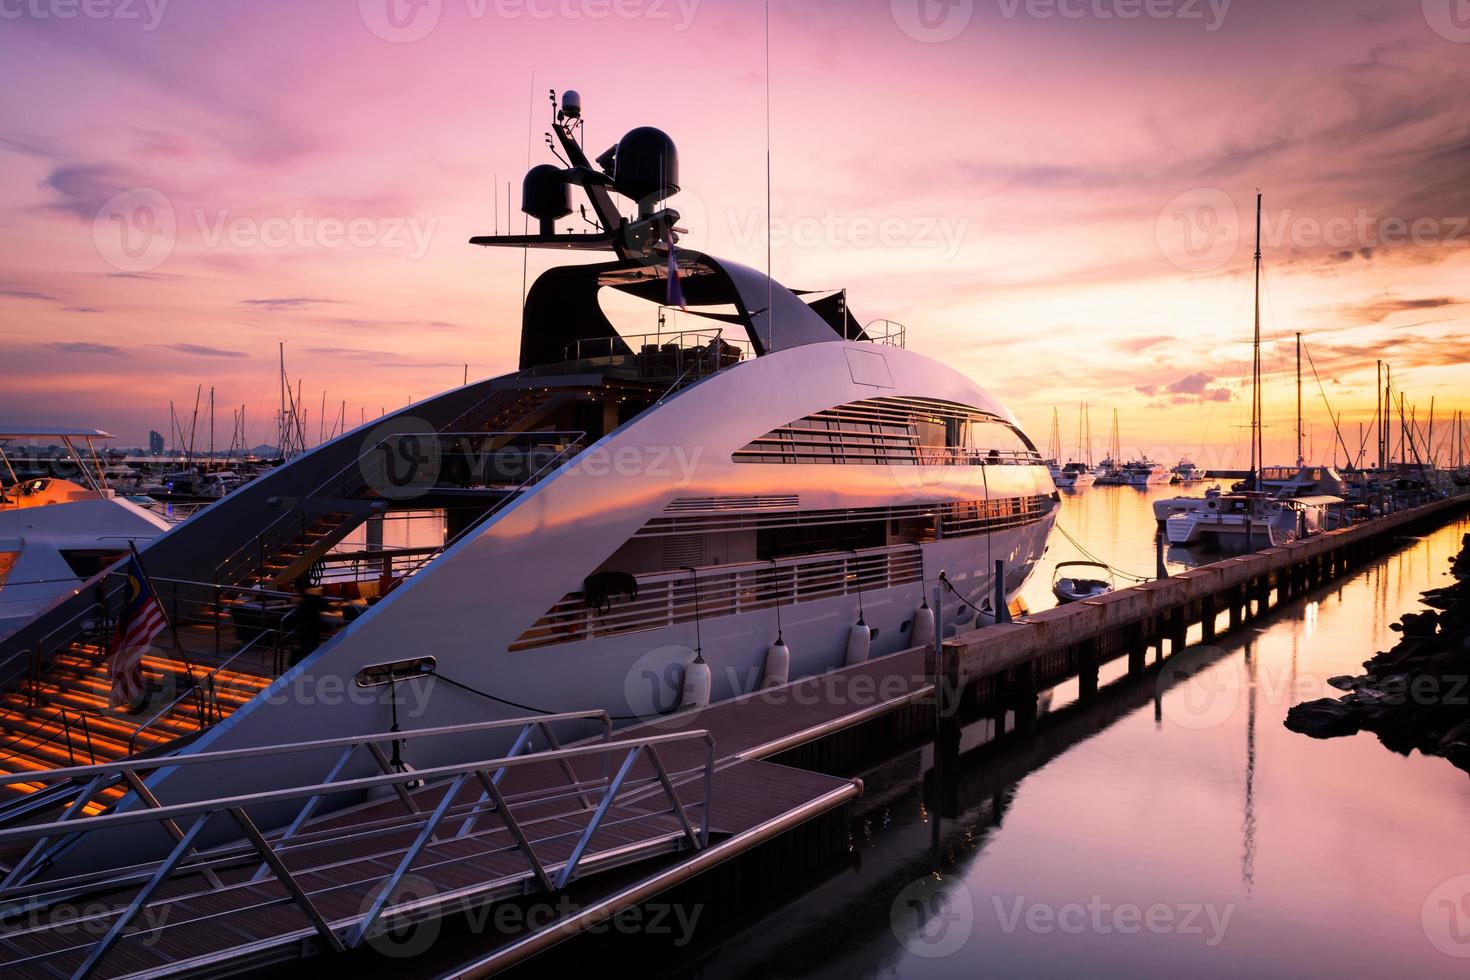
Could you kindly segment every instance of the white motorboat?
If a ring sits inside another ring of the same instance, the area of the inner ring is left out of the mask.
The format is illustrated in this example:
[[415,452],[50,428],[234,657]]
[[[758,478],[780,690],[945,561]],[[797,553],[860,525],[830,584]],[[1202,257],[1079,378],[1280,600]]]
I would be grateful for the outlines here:
[[1063,466],[1055,479],[1056,486],[1063,489],[1082,489],[1092,486],[1096,482],[1097,478],[1093,471],[1084,463],[1073,461]]
[[1064,604],[1096,598],[1111,592],[1115,587],[1114,574],[1109,566],[1096,562],[1079,560],[1059,563],[1054,572],[1052,590],[1059,603]]
[[1205,471],[1188,458],[1182,458],[1172,470],[1172,483],[1187,484],[1203,482],[1206,477]]
[[1129,486],[1142,487],[1161,485],[1169,483],[1171,476],[1170,470],[1162,464],[1143,458],[1125,463],[1120,472],[1122,483]]
[[[95,465],[95,440],[112,438],[101,430],[60,426],[32,427],[0,425],[0,475],[16,481],[0,490],[0,638],[14,632],[61,597],[77,593],[82,584],[129,552],[129,544],[145,545],[169,528],[166,521],[100,483],[94,474],[106,471]],[[23,440],[58,440],[68,449],[70,470],[83,482],[53,477],[18,480],[5,451],[8,443]],[[87,460],[77,449],[79,444],[87,450]]]

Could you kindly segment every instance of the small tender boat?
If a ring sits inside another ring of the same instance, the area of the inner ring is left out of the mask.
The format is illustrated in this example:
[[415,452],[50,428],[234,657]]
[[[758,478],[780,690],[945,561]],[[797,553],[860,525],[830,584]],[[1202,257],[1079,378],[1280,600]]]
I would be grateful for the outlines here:
[[1099,597],[1113,591],[1115,586],[1111,567],[1093,561],[1070,561],[1058,564],[1054,573],[1052,591],[1060,603],[1065,604]]

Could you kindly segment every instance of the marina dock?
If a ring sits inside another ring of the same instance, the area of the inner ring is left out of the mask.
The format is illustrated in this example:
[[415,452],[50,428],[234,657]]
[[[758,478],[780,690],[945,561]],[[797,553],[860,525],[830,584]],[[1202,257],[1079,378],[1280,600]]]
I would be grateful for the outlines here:
[[[752,863],[829,859],[841,854],[845,841],[844,807],[862,794],[862,783],[848,776],[900,746],[957,735],[960,702],[1000,705],[1023,731],[1040,689],[1076,675],[1084,703],[1098,694],[1098,667],[1126,656],[1130,674],[1142,674],[1171,654],[1242,625],[1273,606],[1347,573],[1406,537],[1463,513],[1470,499],[1462,496],[1410,508],[1373,522],[1243,556],[945,640],[939,649],[917,648],[614,732],[602,712],[603,736],[563,748],[550,729],[560,716],[488,723],[484,727],[523,726],[516,750],[501,758],[473,760],[406,775],[391,769],[393,743],[465,734],[461,726],[184,757],[170,764],[229,766],[245,755],[311,751],[324,761],[317,783],[215,801],[169,801],[139,788],[159,762],[141,759],[62,769],[29,777],[86,783],[88,797],[127,786],[142,800],[117,812],[91,816],[83,805],[51,823],[0,829],[0,845],[15,856],[0,899],[28,908],[29,922],[0,940],[0,961],[9,976],[139,976],[236,970],[373,948],[375,937],[496,903],[571,898],[563,914],[537,927],[483,937],[483,956],[452,971],[469,977],[495,974],[715,869],[730,876]],[[66,841],[127,832],[152,827],[153,845],[105,897],[87,891],[88,881],[35,873],[64,863]],[[247,842],[207,847],[206,823],[242,827]],[[332,793],[373,793],[372,802],[330,813],[316,812]],[[86,928],[79,929],[66,898],[87,892]],[[354,770],[347,760],[372,760],[374,775]]]

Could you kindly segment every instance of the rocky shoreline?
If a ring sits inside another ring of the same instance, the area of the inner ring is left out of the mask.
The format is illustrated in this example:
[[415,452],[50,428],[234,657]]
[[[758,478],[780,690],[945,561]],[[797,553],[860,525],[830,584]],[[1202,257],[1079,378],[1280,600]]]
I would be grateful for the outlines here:
[[1404,754],[1416,749],[1427,755],[1438,755],[1470,773],[1470,534],[1466,534],[1461,553],[1451,562],[1455,584],[1423,593],[1426,612],[1407,614],[1390,627],[1403,635],[1397,646],[1364,662],[1364,675],[1332,677],[1328,683],[1349,693],[1338,699],[1325,698],[1298,704],[1289,710],[1285,725],[1291,730],[1324,739],[1371,730],[1388,749]]

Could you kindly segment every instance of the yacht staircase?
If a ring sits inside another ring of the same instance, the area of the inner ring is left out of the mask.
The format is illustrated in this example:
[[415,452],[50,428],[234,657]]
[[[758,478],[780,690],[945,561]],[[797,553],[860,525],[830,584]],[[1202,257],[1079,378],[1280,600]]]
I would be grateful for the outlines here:
[[[382,443],[369,447],[311,493],[301,498],[271,498],[280,515],[216,566],[212,583],[150,577],[169,617],[170,629],[159,635],[143,664],[151,695],[137,715],[109,707],[108,651],[123,590],[121,573],[107,573],[89,587],[91,602],[32,647],[13,655],[12,680],[0,692],[0,777],[165,753],[194,738],[254,698],[284,670],[303,633],[297,584],[330,563],[331,551],[370,518],[395,508],[423,509],[421,500],[400,500],[383,493]],[[502,388],[437,432],[414,434],[415,438],[439,441],[435,451],[450,452],[470,438],[475,453],[523,453],[526,463],[519,483],[479,492],[476,516],[459,530],[462,535],[579,450],[584,434],[543,432],[549,418],[578,393],[552,388]],[[0,786],[0,828],[76,798],[53,782],[14,781]],[[453,542],[435,548],[387,550],[371,570],[389,589],[418,571]],[[356,612],[346,603],[327,603],[312,631],[322,643],[352,622]],[[90,796],[82,812],[100,812],[130,788],[119,781]]]

